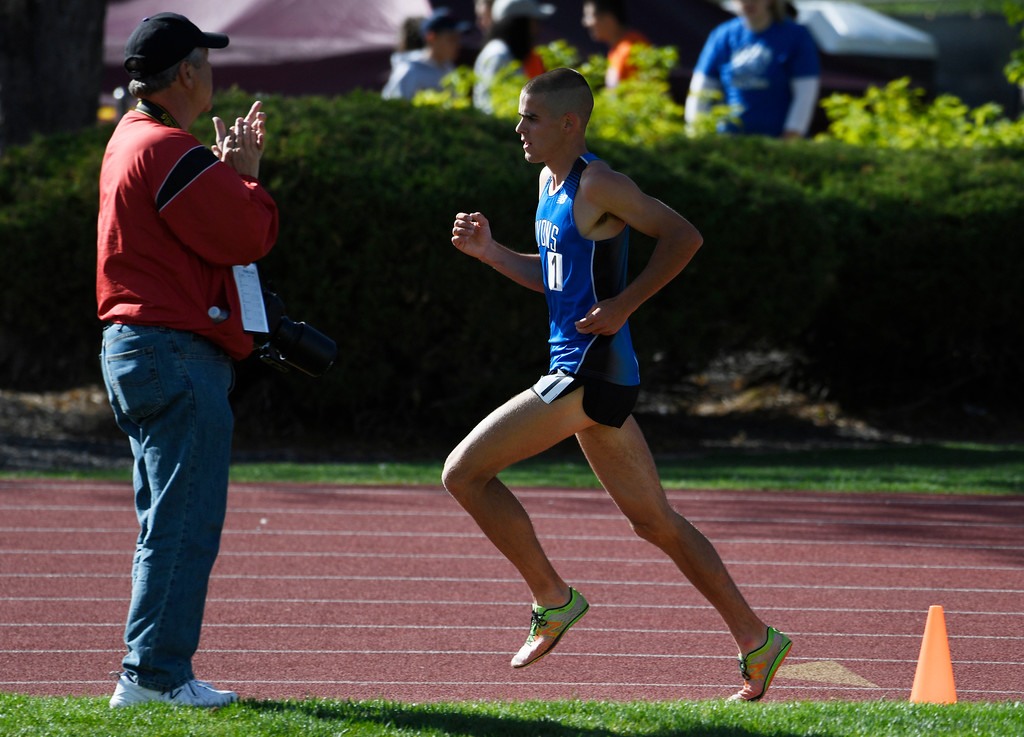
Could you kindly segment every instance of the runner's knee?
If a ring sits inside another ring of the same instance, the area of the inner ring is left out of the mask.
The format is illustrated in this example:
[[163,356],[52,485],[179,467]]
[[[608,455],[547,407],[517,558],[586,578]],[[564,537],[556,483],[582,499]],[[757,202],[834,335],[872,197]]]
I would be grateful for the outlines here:
[[473,490],[481,485],[477,474],[473,470],[472,466],[462,454],[456,449],[446,459],[441,476],[442,483],[447,491],[458,500],[466,498]]
[[460,475],[458,471],[458,463],[454,459],[454,452],[447,457],[442,470],[441,477],[442,484],[447,491],[454,496],[458,496],[457,491],[460,487]]
[[673,514],[649,512],[642,515],[636,514],[628,517],[633,531],[638,537],[662,549],[677,537],[677,527],[674,523]]

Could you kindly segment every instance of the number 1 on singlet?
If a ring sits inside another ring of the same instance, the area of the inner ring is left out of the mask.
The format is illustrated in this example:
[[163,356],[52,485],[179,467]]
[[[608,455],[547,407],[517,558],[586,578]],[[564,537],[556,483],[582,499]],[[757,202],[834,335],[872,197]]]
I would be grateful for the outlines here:
[[547,255],[547,285],[549,290],[559,292],[563,290],[562,254],[548,250]]

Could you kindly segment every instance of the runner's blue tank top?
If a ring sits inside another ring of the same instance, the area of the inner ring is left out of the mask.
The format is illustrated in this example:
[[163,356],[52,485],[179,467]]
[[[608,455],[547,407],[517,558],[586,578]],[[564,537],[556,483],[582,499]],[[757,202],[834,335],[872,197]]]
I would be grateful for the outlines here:
[[541,259],[550,319],[550,372],[561,370],[577,375],[593,377],[619,385],[632,386],[640,384],[638,364],[632,343],[628,322],[613,336],[601,336],[577,333],[574,324],[598,302],[619,294],[627,285],[628,227],[611,239],[599,241],[588,240],[581,236],[574,221],[573,204],[583,170],[597,156],[587,153],[578,159],[569,176],[556,191],[551,192],[549,178],[539,199],[535,223],[535,231]]

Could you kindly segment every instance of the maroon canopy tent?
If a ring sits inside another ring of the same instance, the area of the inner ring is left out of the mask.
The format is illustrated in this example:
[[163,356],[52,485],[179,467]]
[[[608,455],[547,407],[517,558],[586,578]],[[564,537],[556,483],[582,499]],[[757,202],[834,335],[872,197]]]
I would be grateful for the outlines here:
[[428,15],[431,9],[429,0],[225,0],[215,3],[202,0],[111,0],[107,7],[104,86],[108,91],[129,82],[123,67],[123,52],[128,36],[143,18],[166,10],[184,14],[204,31],[227,33],[231,44],[214,56],[215,82],[219,88],[237,84],[248,91],[290,94],[336,94],[356,88],[379,89],[385,84],[390,68],[389,58],[398,40],[398,30],[405,17]]

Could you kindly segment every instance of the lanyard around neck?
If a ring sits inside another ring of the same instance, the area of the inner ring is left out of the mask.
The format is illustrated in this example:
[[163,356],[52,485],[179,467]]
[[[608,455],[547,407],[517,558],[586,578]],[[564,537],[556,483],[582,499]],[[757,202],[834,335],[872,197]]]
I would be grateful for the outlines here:
[[135,108],[138,111],[150,117],[167,126],[174,128],[180,128],[180,126],[174,118],[162,107],[148,100],[140,99]]

